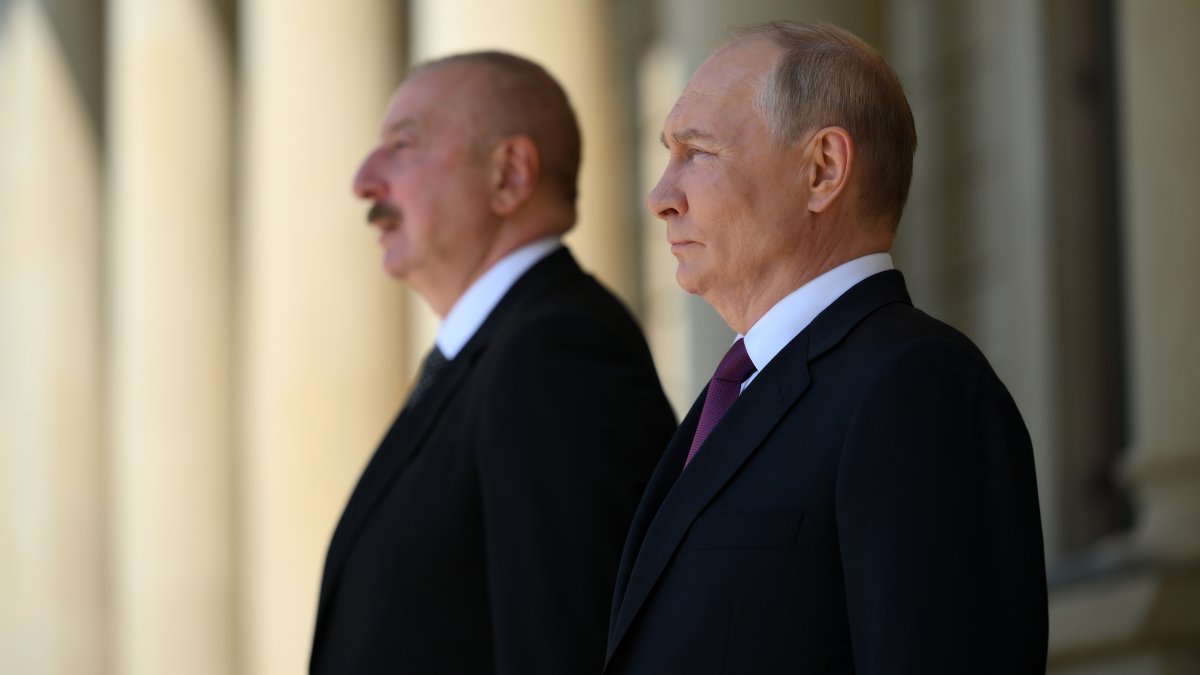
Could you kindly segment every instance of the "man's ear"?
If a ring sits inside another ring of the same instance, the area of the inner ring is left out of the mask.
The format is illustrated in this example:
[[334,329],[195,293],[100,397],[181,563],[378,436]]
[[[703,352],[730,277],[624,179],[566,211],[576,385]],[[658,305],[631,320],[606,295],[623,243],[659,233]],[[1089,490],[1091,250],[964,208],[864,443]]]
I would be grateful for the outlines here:
[[490,174],[489,178],[492,190],[491,205],[496,214],[503,217],[510,216],[520,208],[535,192],[540,172],[540,157],[537,146],[528,136],[518,135],[504,139],[494,147],[490,159]]
[[821,212],[829,209],[847,187],[855,155],[854,141],[846,129],[839,127],[826,127],[816,132],[807,146],[808,159],[806,173],[804,177],[809,185],[808,208],[811,212]]

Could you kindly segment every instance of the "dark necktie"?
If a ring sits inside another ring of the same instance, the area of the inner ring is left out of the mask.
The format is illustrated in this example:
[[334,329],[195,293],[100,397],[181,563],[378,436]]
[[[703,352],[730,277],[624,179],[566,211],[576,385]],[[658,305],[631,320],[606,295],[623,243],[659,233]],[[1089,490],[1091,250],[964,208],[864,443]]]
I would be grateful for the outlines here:
[[437,375],[449,362],[439,349],[435,346],[424,358],[417,382],[413,388],[405,407],[410,408],[416,405],[432,386]]
[[740,337],[730,348],[718,366],[709,384],[699,423],[684,465],[686,467],[716,425],[735,401],[740,392],[741,385],[756,369],[748,354]]

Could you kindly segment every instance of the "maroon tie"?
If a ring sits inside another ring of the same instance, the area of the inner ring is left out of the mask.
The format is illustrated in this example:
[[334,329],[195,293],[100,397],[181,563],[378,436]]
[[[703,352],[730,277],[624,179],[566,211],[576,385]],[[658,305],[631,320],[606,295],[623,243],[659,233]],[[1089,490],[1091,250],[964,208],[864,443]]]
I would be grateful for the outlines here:
[[698,426],[684,465],[686,467],[714,428],[739,395],[741,385],[756,369],[748,355],[742,339],[738,338],[723,358],[710,381]]

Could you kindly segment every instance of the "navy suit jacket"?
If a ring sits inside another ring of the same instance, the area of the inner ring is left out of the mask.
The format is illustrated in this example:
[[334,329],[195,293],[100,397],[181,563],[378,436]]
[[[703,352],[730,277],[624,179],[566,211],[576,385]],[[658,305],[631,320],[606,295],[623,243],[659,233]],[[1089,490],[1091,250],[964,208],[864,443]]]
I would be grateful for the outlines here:
[[891,270],[863,280],[826,309],[756,376],[721,420],[687,468],[680,471],[704,402],[702,393],[664,453],[635,516],[621,561],[611,617],[606,672],[611,675],[800,674],[919,675],[1044,673],[1047,642],[1047,611],[1042,540],[1031,444],[1015,404],[980,352],[964,336],[912,307],[900,273]]
[[420,401],[401,412],[362,474],[331,540],[323,576],[310,667],[313,674],[416,673],[546,675],[597,672],[602,668],[609,606],[621,545],[642,490],[676,423],[662,392],[644,338],[623,305],[578,267],[565,248],[540,261],[516,282],[457,357],[446,366]]

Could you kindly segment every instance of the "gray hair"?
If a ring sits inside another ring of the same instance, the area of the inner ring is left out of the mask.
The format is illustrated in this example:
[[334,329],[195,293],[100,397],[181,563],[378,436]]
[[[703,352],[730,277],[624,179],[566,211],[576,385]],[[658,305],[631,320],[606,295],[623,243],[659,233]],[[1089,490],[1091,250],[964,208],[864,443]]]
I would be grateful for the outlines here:
[[484,69],[488,75],[484,84],[473,92],[472,117],[482,136],[474,140],[478,143],[490,144],[514,135],[525,135],[532,139],[537,148],[542,161],[543,174],[566,203],[573,206],[577,197],[577,185],[582,149],[581,135],[576,117],[563,88],[543,67],[525,58],[499,51],[481,51],[457,54],[418,64],[409,71],[409,78],[419,73],[450,66],[459,66]]
[[762,38],[784,50],[767,82],[760,88],[757,103],[780,143],[794,143],[808,133],[831,125],[845,128],[855,141],[863,197],[869,210],[890,216],[893,228],[897,225],[908,196],[917,141],[914,120],[898,76],[878,53],[858,37],[839,27],[815,22],[777,21],[744,27],[733,34],[728,42]]

